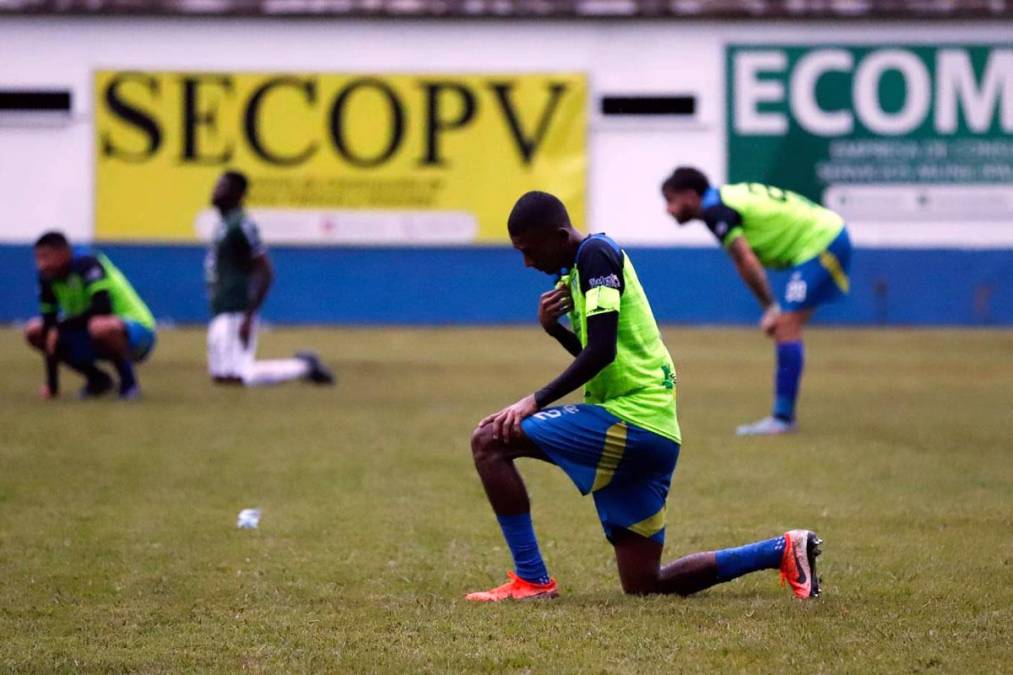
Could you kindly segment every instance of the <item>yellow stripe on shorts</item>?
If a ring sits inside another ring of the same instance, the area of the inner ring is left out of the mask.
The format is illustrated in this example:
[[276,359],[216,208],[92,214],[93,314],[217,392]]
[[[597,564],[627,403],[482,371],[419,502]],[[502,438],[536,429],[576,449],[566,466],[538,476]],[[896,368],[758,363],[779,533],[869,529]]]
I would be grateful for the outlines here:
[[832,277],[838,288],[845,294],[849,293],[850,285],[849,278],[842,268],[838,259],[832,252],[826,250],[821,253],[819,257],[821,265],[825,268]]
[[664,529],[666,522],[666,507],[664,504],[660,510],[651,516],[639,522],[624,528],[646,538],[649,538]]
[[593,492],[605,487],[612,481],[616,470],[624,455],[627,437],[627,428],[624,422],[618,422],[610,427],[606,432],[602,455],[596,468],[595,479],[591,489]]

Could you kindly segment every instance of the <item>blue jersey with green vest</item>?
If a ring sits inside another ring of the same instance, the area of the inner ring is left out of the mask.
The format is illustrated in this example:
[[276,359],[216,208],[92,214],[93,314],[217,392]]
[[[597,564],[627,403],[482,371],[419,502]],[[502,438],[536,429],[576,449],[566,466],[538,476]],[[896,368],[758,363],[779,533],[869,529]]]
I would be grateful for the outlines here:
[[793,192],[758,183],[741,183],[708,189],[701,198],[702,219],[726,249],[739,237],[743,237],[764,267],[779,269],[797,266],[817,256],[828,247],[845,226],[840,215]]
[[676,405],[676,375],[674,363],[664,344],[647,298],[629,258],[617,243],[603,234],[586,237],[579,247],[574,267],[560,279],[560,283],[569,285],[574,307],[567,317],[583,348],[587,346],[587,321],[590,316],[610,312],[618,312],[616,359],[584,386],[584,402],[601,406],[622,420],[677,442],[681,442]]
[[155,320],[149,309],[123,274],[107,257],[100,253],[75,255],[72,259],[68,276],[61,279],[47,280],[40,277],[40,310],[43,315],[57,315],[64,320],[87,317],[91,314],[94,295],[103,292],[107,293],[112,313],[121,318],[131,320],[153,330],[155,326]]

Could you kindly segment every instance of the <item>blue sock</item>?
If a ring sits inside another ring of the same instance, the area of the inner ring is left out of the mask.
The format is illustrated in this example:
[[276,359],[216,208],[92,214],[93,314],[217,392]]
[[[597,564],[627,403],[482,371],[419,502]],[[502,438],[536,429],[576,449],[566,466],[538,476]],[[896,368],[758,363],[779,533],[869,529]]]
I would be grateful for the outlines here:
[[724,582],[758,570],[779,568],[785,544],[784,535],[735,548],[720,550],[716,552],[717,575],[719,581]]
[[795,406],[804,364],[804,349],[802,341],[778,343],[777,348],[777,363],[775,383],[775,397],[773,409],[774,416],[788,422],[793,421],[795,416]]
[[129,360],[123,359],[114,361],[114,365],[120,377],[120,393],[123,394],[127,392],[136,385],[136,380],[132,364]]
[[509,516],[496,516],[502,531],[514,559],[515,571],[518,577],[533,583],[549,583],[548,573],[540,553],[529,513]]

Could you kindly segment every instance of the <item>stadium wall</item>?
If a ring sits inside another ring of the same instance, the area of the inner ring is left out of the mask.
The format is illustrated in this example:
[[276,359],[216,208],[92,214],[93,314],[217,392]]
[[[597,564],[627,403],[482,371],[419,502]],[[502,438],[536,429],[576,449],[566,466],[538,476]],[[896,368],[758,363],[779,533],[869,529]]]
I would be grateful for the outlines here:
[[[279,276],[263,312],[266,321],[290,324],[399,324],[410,325],[535,323],[538,295],[550,287],[549,277],[523,267],[518,254],[505,248],[462,247],[458,248],[277,248],[272,251]],[[852,325],[896,325],[1013,326],[1013,268],[1007,251],[859,249],[853,260],[851,297],[819,310],[817,323]],[[629,250],[660,322],[690,324],[752,324],[759,317],[756,303],[737,277],[725,254],[716,248],[654,247]],[[118,244],[101,247],[127,275],[162,322],[199,323],[207,320],[202,274],[203,248],[188,246],[149,246]],[[35,288],[30,246],[0,245],[0,266],[7,271],[0,305],[3,320],[23,320],[36,313]],[[775,272],[773,282],[782,286],[787,275]]]
[[[756,318],[755,305],[702,225],[676,228],[664,213],[656,187],[676,162],[694,163],[718,180],[728,177],[724,53],[729,44],[847,43],[857,45],[1010,44],[1009,21],[896,22],[480,21],[421,21],[12,17],[0,21],[0,85],[7,87],[60,87],[73,92],[73,110],[67,119],[49,121],[0,119],[0,260],[8,271],[0,298],[0,321],[20,320],[32,313],[35,304],[28,243],[43,230],[58,227],[83,244],[95,238],[93,72],[106,69],[290,72],[498,72],[559,71],[588,73],[592,91],[588,141],[587,230],[606,231],[631,249],[663,322],[750,323]],[[542,278],[522,268],[512,251],[496,247],[424,248],[275,248],[279,279],[266,311],[269,321],[305,323],[477,323],[530,321]],[[900,324],[1013,325],[1013,221],[984,222],[973,234],[953,224],[850,222],[856,246],[853,299],[822,312],[822,321],[856,324]],[[160,317],[183,323],[204,320],[200,246],[99,242],[130,275]],[[605,118],[596,109],[600,95],[693,94],[697,113],[682,121]]]

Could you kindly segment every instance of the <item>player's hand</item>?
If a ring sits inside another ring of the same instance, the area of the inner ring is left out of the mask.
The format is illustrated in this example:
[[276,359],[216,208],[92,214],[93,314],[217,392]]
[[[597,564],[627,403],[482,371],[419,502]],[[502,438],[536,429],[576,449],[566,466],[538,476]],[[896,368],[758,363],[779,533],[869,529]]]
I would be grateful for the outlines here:
[[239,336],[244,349],[248,348],[252,331],[253,316],[250,314],[245,314],[239,328]]
[[51,390],[48,384],[41,385],[38,393],[40,398],[44,400],[49,400],[54,399],[58,396],[58,392]]
[[760,320],[759,325],[760,329],[768,336],[773,336],[776,330],[781,317],[781,308],[776,302],[767,308]]
[[572,309],[572,299],[570,293],[569,288],[564,287],[545,292],[540,297],[538,312],[538,319],[543,328],[547,330],[551,329],[558,321],[560,317],[564,315]]
[[479,424],[480,428],[491,424],[493,428],[493,438],[507,442],[522,435],[521,421],[539,410],[534,394],[531,394],[504,409],[485,418]]

